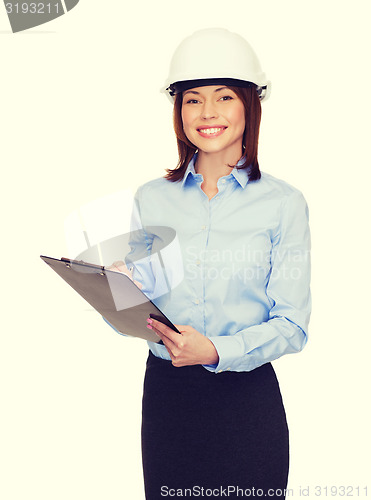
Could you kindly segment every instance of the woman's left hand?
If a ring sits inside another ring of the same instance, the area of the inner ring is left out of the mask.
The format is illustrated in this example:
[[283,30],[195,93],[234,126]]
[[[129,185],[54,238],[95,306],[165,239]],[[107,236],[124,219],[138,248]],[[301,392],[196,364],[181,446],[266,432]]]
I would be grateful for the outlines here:
[[219,359],[218,354],[212,342],[206,337],[189,325],[175,325],[181,334],[176,332],[162,323],[152,318],[147,319],[148,325],[161,339],[169,353],[174,366],[179,367],[190,365],[203,364],[217,364]]

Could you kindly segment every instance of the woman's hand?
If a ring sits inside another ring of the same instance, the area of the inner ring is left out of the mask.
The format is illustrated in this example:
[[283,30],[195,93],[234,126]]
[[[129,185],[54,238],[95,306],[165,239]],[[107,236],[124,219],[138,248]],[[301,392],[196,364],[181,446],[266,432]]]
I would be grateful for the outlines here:
[[217,364],[219,359],[218,354],[212,342],[206,337],[189,325],[175,325],[177,329],[182,333],[180,334],[155,319],[147,318],[148,328],[152,329],[161,339],[169,353],[174,366],[179,367],[190,365],[203,364]]
[[133,280],[133,273],[132,269],[129,269],[123,261],[116,261],[110,266],[105,268],[108,270],[114,271],[116,272],[120,272],[126,275],[141,289],[142,287],[141,283],[135,280]]

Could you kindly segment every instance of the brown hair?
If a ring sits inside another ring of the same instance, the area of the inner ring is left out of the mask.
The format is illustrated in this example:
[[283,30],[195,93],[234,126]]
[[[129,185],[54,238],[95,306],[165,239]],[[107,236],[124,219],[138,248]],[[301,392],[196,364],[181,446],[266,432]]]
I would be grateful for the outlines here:
[[[244,155],[245,160],[243,164],[236,168],[246,168],[249,175],[249,181],[259,180],[261,176],[258,161],[258,144],[261,115],[261,103],[255,86],[253,85],[247,88],[228,86],[242,101],[245,109],[245,117],[246,123],[243,137]],[[175,95],[173,114],[174,129],[177,141],[179,159],[176,168],[172,169],[168,169],[165,178],[173,182],[177,181],[182,179],[189,163],[197,149],[188,139],[184,133],[181,115],[182,103],[182,93]]]

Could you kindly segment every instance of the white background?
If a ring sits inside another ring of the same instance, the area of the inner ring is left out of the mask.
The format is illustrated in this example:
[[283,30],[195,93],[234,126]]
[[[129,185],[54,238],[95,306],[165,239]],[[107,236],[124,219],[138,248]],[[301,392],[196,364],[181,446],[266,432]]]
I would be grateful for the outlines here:
[[300,188],[309,204],[313,249],[313,312],[310,327],[310,342],[302,353],[285,357],[274,363],[284,398],[291,435],[291,466],[289,483],[294,499],[306,488],[311,498],[331,496],[330,486],[346,486],[345,495],[364,495],[369,479],[370,370],[369,276],[370,94],[370,5],[369,1],[314,0],[218,1],[162,1],[82,0],[72,11],[56,20],[26,32],[12,34],[4,8],[0,6],[1,101],[0,122],[1,193],[1,327],[0,370],[1,389],[0,498],[4,500],[94,500],[143,499],[140,447],[140,402],[147,347],[141,340],[128,340],[114,333],[74,292],[39,259],[40,253],[59,257],[67,253],[63,225],[67,214],[88,202],[122,189],[133,190],[145,181],[162,175],[176,164],[176,147],[171,121],[171,104],[159,91],[167,75],[169,60],[177,43],[198,28],[221,26],[241,34],[252,44],[273,84],[271,99],[264,103],[260,145],[260,168]]

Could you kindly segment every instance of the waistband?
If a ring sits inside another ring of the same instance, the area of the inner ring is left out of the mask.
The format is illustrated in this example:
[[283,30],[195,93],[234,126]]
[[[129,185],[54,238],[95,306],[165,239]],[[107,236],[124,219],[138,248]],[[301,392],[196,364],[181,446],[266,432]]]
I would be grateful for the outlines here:
[[227,379],[243,378],[252,380],[256,378],[267,377],[265,376],[276,378],[272,364],[270,362],[266,363],[251,371],[243,371],[239,372],[233,371],[225,371],[221,373],[217,373],[207,370],[203,365],[189,365],[182,367],[175,367],[170,360],[157,357],[149,350],[146,366],[147,371],[155,371],[160,374],[166,376],[178,378],[200,378]]

